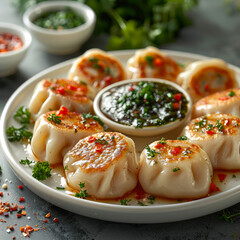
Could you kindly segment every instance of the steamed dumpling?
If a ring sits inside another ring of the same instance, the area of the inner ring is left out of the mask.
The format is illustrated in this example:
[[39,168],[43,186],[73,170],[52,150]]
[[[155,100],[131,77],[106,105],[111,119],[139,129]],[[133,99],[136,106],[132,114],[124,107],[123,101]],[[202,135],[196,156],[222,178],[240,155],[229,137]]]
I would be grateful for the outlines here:
[[233,88],[235,89],[230,89],[220,92],[216,93],[201,99],[196,103],[194,104],[193,109],[193,118],[199,117],[207,114],[218,113],[229,113],[235,115],[240,116],[240,88]]
[[38,118],[42,114],[53,110],[57,110],[63,105],[68,108],[69,111],[78,112],[90,112],[92,109],[92,101],[96,93],[92,88],[88,86],[84,83],[72,81],[64,79],[45,79],[38,83],[35,89],[29,105],[29,109],[31,113],[34,120]]
[[140,164],[139,181],[144,191],[152,195],[157,196],[178,199],[194,199],[204,197],[208,194],[212,176],[213,173],[211,163],[206,153],[197,145],[187,142],[189,141],[171,140],[165,141],[156,141],[149,145],[142,153],[140,157]]
[[125,71],[122,65],[117,58],[101,50],[97,49],[93,49],[88,51],[77,59],[73,64],[68,74],[68,78],[77,81],[81,80],[92,86],[98,90],[99,90],[113,83],[126,79]]
[[121,197],[135,188],[137,184],[138,164],[133,140],[117,132],[107,132],[103,133],[98,133],[80,140],[64,157],[64,166],[67,180],[69,185],[76,190],[80,190],[79,184],[80,182],[85,183],[86,190],[90,195],[100,199],[108,199]]
[[240,155],[239,151],[240,139],[240,133],[239,129],[240,123],[240,118],[234,115],[228,114],[209,114],[209,115],[192,120],[185,128],[181,134],[186,136],[191,143],[198,144],[207,153],[211,161],[212,165],[214,169],[222,169],[229,170],[240,169]]
[[79,140],[87,136],[91,135],[95,133],[104,131],[101,125],[96,121],[91,118],[84,118],[84,115],[77,113],[67,111],[63,106],[59,111],[55,111],[49,112],[40,116],[36,122],[34,127],[33,136],[31,142],[31,147],[32,151],[37,158],[42,161],[47,161],[51,164],[58,164],[63,162],[63,158],[66,152],[72,148]]
[[147,48],[140,50],[136,51],[135,55],[131,58],[128,60],[127,67],[130,79],[131,78],[159,78],[168,80],[173,81],[175,81],[178,75],[181,71],[181,69],[176,62],[158,49],[154,47],[147,47]]
[[234,71],[228,67],[227,63],[222,60],[218,59],[208,59],[206,60],[202,60],[194,62],[188,65],[185,71],[180,74],[177,79],[177,83],[183,87],[187,91],[188,91],[192,98],[193,102],[195,102],[204,97],[216,92],[231,88],[237,87],[236,77]]

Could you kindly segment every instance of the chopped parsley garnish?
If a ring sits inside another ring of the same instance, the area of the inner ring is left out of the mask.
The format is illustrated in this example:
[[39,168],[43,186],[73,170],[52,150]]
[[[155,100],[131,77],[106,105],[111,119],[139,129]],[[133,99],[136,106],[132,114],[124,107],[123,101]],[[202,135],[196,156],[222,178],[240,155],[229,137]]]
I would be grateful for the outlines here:
[[224,126],[219,122],[221,121],[217,120],[216,125],[216,126],[220,132],[223,132]]
[[233,214],[228,210],[223,210],[222,217],[226,222],[234,223],[233,222],[233,218],[240,215],[240,212],[238,212],[234,214]]
[[147,198],[149,199],[149,203],[152,204],[153,204],[155,200],[155,196],[151,195]]
[[75,193],[75,197],[82,198],[82,199],[86,199],[89,195],[87,192],[87,190],[85,190],[81,189],[85,187],[85,183],[80,182],[79,186],[80,188],[80,192],[79,193]]
[[14,142],[23,140],[24,139],[30,139],[31,141],[32,136],[32,132],[28,131],[27,132],[26,126],[24,126],[20,128],[15,128],[14,126],[10,126],[6,131],[7,137],[10,142]]
[[140,201],[138,201],[137,204],[141,206],[147,206],[147,205]]
[[56,187],[57,190],[65,190],[65,188],[63,187]]
[[95,143],[100,143],[102,145],[108,145],[108,142],[104,139],[97,139],[96,138]]
[[31,114],[28,108],[27,108],[23,106],[21,106],[16,112],[14,115],[14,119],[20,123],[23,124],[29,124],[30,122]]
[[236,175],[234,174],[233,173],[232,178],[236,178]]
[[231,97],[232,97],[236,95],[237,94],[233,91],[231,91],[227,94]]
[[206,126],[207,120],[205,119],[200,120],[202,121],[196,122],[195,121],[195,125],[197,125],[202,128]]
[[159,143],[164,145],[165,144],[167,143],[165,138],[162,137],[160,141],[159,142]]
[[192,153],[193,152],[189,149],[187,149],[183,151],[182,154],[186,156],[187,155]]
[[84,119],[92,119],[96,121],[102,126],[105,125],[103,123],[98,116],[94,115],[93,115],[90,113],[83,113],[82,115]]
[[50,117],[47,118],[48,121],[53,122],[57,124],[60,124],[61,122],[61,117],[56,115],[55,113],[53,114],[51,114]]
[[112,136],[111,139],[114,140],[115,138],[116,137]]
[[104,73],[108,75],[110,75],[111,72],[109,67],[107,67],[104,69]]
[[183,135],[183,136],[178,137],[177,140],[187,140],[187,137]]
[[68,166],[67,164],[64,168],[65,170],[69,170]]
[[213,124],[209,124],[206,129],[208,131],[212,130],[213,128]]
[[118,201],[122,204],[120,205],[128,205],[128,203],[132,200],[130,199],[122,199]]
[[156,151],[151,149],[149,145],[147,145],[146,148],[147,152],[147,156],[151,158],[155,157],[156,154],[160,154],[161,153],[157,152]]
[[153,66],[153,57],[151,56],[146,56],[145,59],[147,61],[148,65]]
[[180,169],[181,168],[177,167],[172,169],[174,171],[172,172],[176,172],[180,170]]
[[83,85],[87,85],[84,81],[80,80],[79,83]]
[[34,163],[34,161],[30,161],[30,160],[26,158],[25,160],[20,160],[19,163],[23,165],[28,165],[28,166],[33,163]]
[[51,177],[51,172],[52,168],[51,168],[49,163],[46,161],[42,162],[38,162],[34,165],[32,173],[32,176],[38,180],[44,180],[48,178],[49,177]]

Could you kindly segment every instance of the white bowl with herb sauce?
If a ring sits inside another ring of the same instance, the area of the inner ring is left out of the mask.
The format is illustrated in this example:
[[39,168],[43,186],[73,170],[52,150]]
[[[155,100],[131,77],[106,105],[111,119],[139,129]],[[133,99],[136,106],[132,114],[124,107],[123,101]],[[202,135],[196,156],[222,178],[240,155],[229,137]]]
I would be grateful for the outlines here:
[[188,93],[178,85],[167,80],[143,78],[144,79],[138,79],[126,80],[110,85],[99,92],[95,98],[94,103],[94,111],[109,128],[126,134],[137,136],[153,136],[167,132],[183,125],[190,119],[192,108],[192,102]]
[[78,50],[82,45],[91,35],[94,29],[96,19],[94,11],[89,7],[79,2],[67,1],[46,1],[35,5],[30,8],[24,13],[23,20],[26,27],[30,30],[32,34],[39,42],[46,51],[53,54],[59,55],[63,55],[70,54]]

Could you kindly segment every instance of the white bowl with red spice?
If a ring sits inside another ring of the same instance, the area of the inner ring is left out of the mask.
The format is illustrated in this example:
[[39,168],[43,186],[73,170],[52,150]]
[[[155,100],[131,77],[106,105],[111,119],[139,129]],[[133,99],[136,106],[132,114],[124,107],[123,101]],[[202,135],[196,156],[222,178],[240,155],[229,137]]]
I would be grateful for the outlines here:
[[15,24],[5,23],[1,22],[0,25],[0,77],[5,77],[11,75],[15,73],[18,67],[18,66],[25,56],[31,44],[32,38],[30,34],[27,30],[22,27]]
[[[65,55],[70,54],[76,52],[91,35],[94,29],[95,25],[96,17],[94,12],[91,8],[86,5],[79,2],[69,1],[46,1],[37,4],[33,6],[26,11],[23,16],[23,21],[25,25],[29,30],[33,36],[41,45],[46,51],[52,54],[59,55]],[[35,21],[45,15],[51,13],[65,10],[69,9],[75,13],[83,18],[85,22],[77,26],[67,29],[58,27],[57,29],[51,28],[51,25],[47,28],[37,25]]]
[[167,80],[150,78],[143,78],[141,79],[134,79],[121,81],[110,85],[99,92],[94,100],[94,111],[109,128],[123,133],[135,136],[154,136],[168,132],[174,129],[183,127],[190,118],[192,109],[192,102],[188,93],[177,84]]

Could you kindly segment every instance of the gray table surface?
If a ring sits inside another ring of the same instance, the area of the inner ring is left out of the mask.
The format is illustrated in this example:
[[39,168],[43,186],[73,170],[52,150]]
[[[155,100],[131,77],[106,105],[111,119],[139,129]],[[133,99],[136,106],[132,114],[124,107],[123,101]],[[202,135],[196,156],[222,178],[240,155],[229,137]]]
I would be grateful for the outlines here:
[[[222,211],[199,218],[179,222],[156,224],[123,224],[104,221],[84,217],[61,209],[43,200],[25,187],[21,192],[18,188],[18,185],[22,184],[15,176],[3,154],[2,149],[0,149],[0,165],[3,169],[3,173],[0,177],[0,192],[2,191],[1,186],[7,178],[13,183],[8,183],[9,188],[4,193],[3,201],[18,202],[18,197],[24,196],[26,200],[25,204],[27,215],[31,217],[29,221],[27,217],[17,218],[15,213],[6,218],[0,215],[0,219],[3,218],[8,222],[0,222],[0,240],[10,239],[14,236],[18,239],[25,239],[20,232],[19,227],[28,224],[32,226],[38,225],[41,229],[39,232],[33,232],[30,239],[82,239],[86,240],[91,239],[136,239],[140,240],[145,239],[169,239],[167,240],[180,239],[239,239],[240,233],[239,227],[240,219],[238,219],[233,223],[228,223],[221,219]],[[240,67],[240,14],[230,16],[227,14],[223,4],[223,0],[199,0],[199,5],[189,14],[195,23],[182,31],[177,41],[160,47],[166,49],[183,51],[221,58],[230,63]],[[92,37],[83,47],[80,51],[74,54],[66,56],[54,56],[42,51],[38,43],[33,40],[32,46],[26,57],[19,67],[17,73],[12,76],[4,78],[0,78],[0,113],[11,94],[25,81],[39,72],[49,67],[66,60],[76,57],[89,48],[96,47],[104,49],[106,41],[105,37]],[[23,25],[21,16],[17,14],[10,0],[0,0],[0,22],[8,22]],[[17,224],[14,231],[10,233],[6,233],[6,226]],[[43,222],[45,214],[51,212],[52,217],[47,224]],[[230,210],[235,212],[240,210],[240,203],[230,208]],[[53,217],[59,218],[59,222],[55,223],[52,221]],[[44,231],[42,227],[46,228]]]

